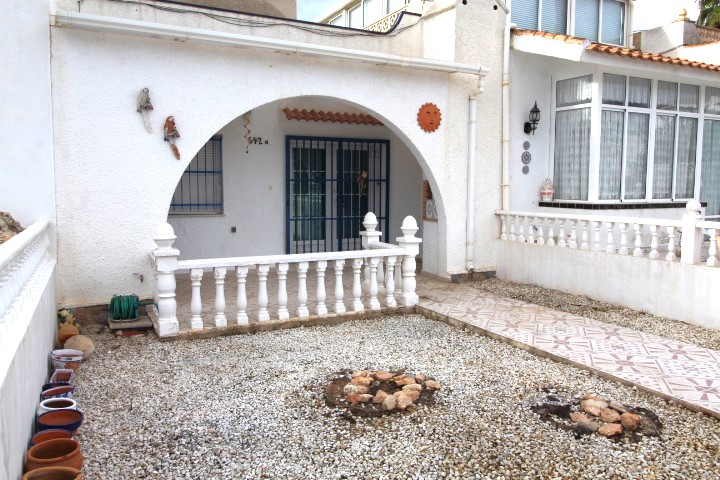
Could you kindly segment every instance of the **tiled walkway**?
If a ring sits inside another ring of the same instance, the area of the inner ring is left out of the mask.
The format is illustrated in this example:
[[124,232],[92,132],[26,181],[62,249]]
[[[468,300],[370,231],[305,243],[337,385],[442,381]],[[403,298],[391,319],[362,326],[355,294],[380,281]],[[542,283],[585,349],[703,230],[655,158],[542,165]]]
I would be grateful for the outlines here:
[[692,409],[720,417],[720,352],[606,323],[511,299],[498,297],[464,285],[452,284],[424,277],[417,287],[420,298],[419,310],[428,316],[456,324],[460,322],[472,329],[548,357],[588,369],[608,378],[634,385],[644,390],[676,401]]

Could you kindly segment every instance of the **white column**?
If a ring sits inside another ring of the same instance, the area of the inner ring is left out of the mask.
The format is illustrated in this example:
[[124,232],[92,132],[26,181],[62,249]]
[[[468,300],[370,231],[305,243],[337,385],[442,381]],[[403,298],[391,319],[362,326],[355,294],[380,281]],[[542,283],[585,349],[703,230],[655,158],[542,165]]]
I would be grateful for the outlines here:
[[328,312],[325,302],[326,298],[325,281],[325,273],[327,266],[327,261],[322,260],[317,262],[316,266],[317,284],[317,300],[316,313],[319,315],[326,315]]
[[378,294],[378,284],[377,279],[378,269],[378,265],[381,259],[377,257],[369,258],[370,266],[370,272],[371,270],[370,279],[369,295],[370,297],[370,308],[373,310],[380,310],[381,306],[377,296]]
[[681,263],[688,264],[696,264],[700,263],[703,234],[701,228],[697,228],[697,222],[700,218],[701,204],[696,200],[691,200],[686,204],[687,212],[682,219]]
[[668,252],[665,257],[666,261],[672,262],[676,261],[676,249],[675,238],[676,236],[675,231],[675,227],[671,226],[667,227],[668,235]]
[[203,329],[202,310],[201,285],[203,275],[203,269],[191,269],[191,284],[192,288],[191,303],[191,329]]
[[614,222],[606,222],[607,237],[606,242],[606,250],[605,248],[606,253],[611,254],[615,253],[614,242],[614,234],[613,230]]
[[544,227],[545,219],[543,218],[539,218],[537,219],[538,229],[537,244],[542,245],[546,244],[544,232]]
[[527,236],[526,239],[527,243],[534,244],[535,242],[534,225],[535,221],[535,217],[529,217],[528,220]]
[[593,221],[591,223],[591,234],[593,239],[593,243],[592,250],[595,251],[600,251],[602,248],[600,242],[600,233],[601,223]]
[[588,235],[588,225],[589,221],[580,220],[579,222],[581,229],[581,239],[580,250],[590,250],[589,240]]
[[248,270],[248,266],[237,266],[237,278],[238,286],[237,305],[238,309],[237,318],[238,325],[245,325],[249,323],[247,312],[247,305],[246,282]]
[[651,239],[651,250],[649,256],[650,259],[659,259],[660,255],[658,251],[658,231],[657,233],[658,225],[650,225]]
[[162,337],[179,333],[179,324],[176,314],[177,310],[175,273],[177,269],[177,260],[180,253],[178,249],[171,248],[176,238],[172,226],[168,223],[161,223],[157,228],[153,239],[158,247],[153,251],[156,263],[157,281],[158,327],[158,336]]
[[286,263],[280,263],[277,268],[278,282],[278,320],[284,320],[289,318],[289,312],[287,308],[288,299],[287,288],[287,273],[290,266]]
[[500,214],[501,220],[501,232],[500,239],[503,240],[508,240],[509,237],[508,234],[507,215],[503,214],[501,216]]
[[402,261],[404,257],[400,257],[397,261],[395,265],[394,279],[395,281],[395,299],[401,303],[403,303],[402,282]]
[[371,244],[379,243],[382,233],[377,230],[378,222],[377,218],[373,212],[367,212],[363,219],[364,231],[360,232],[361,240],[363,249],[369,249]]
[[226,267],[216,267],[214,270],[214,275],[216,287],[215,310],[215,327],[224,327],[228,324],[224,313],[226,305],[224,292],[224,288],[226,272]]
[[710,242],[709,249],[709,256],[706,262],[707,266],[714,267],[718,266],[718,260],[717,237],[717,229],[709,229]]
[[633,255],[635,257],[643,257],[642,247],[641,233],[642,225],[640,224],[634,224],[633,226],[635,234],[634,246]]
[[563,219],[558,219],[559,223],[558,244],[558,246],[563,248],[567,247],[567,245],[565,233],[565,220]]
[[258,304],[259,308],[258,317],[258,321],[268,321],[270,318],[268,310],[267,278],[269,271],[269,265],[258,265],[257,269],[258,273]]
[[343,272],[344,260],[336,260],[334,265],[335,277],[335,303],[334,307],[335,313],[341,314],[346,312],[345,306],[343,302],[343,298],[344,294],[343,289]]
[[517,216],[509,215],[509,223],[510,221],[509,229],[510,227],[509,234],[509,240],[512,241],[517,241],[516,230],[516,228]]
[[307,288],[307,274],[309,267],[309,262],[300,262],[298,265],[298,317],[304,318],[309,316],[309,310],[307,306],[308,297]]
[[523,216],[521,217],[523,218],[518,217],[519,223],[518,221],[519,234],[517,238],[517,241],[523,243],[526,241],[525,233],[525,225],[527,221],[527,217]]
[[577,240],[577,237],[575,225],[575,220],[569,220],[570,236],[569,244],[567,245],[571,248],[576,249],[578,248]]
[[546,244],[550,246],[555,246],[556,242],[554,238],[554,228],[555,220],[553,219],[548,219],[548,239],[546,243]]
[[362,292],[361,275],[361,271],[363,264],[363,259],[359,258],[353,260],[353,286],[352,290],[353,298],[353,310],[356,312],[360,312],[364,310],[364,306],[361,299]]
[[629,255],[629,249],[627,245],[627,223],[618,223],[620,230],[620,245],[618,253],[621,255]]
[[394,294],[395,286],[394,276],[394,272],[396,264],[396,256],[387,257],[387,264],[385,284],[386,290],[386,303],[388,307],[395,308],[397,304]]
[[417,304],[419,299],[416,292],[416,286],[415,273],[416,265],[415,258],[419,251],[419,246],[422,240],[414,235],[418,230],[417,221],[411,216],[407,216],[404,220],[401,229],[403,236],[396,238],[398,245],[404,249],[406,253],[402,261],[402,280],[403,296],[402,300],[405,307],[413,307]]

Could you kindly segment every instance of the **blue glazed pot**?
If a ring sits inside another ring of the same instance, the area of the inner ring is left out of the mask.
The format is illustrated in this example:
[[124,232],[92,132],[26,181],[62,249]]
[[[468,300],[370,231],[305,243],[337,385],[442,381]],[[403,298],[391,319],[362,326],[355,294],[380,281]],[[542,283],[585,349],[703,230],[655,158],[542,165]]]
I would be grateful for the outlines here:
[[[75,387],[71,385],[67,384],[54,384],[57,385],[43,390],[40,396],[41,401],[53,398],[68,398],[72,397]],[[48,385],[54,385],[52,384],[45,384]]]
[[64,429],[70,431],[73,436],[76,432],[82,424],[84,419],[84,415],[81,411],[72,409],[60,409],[44,413],[37,417],[37,431],[41,431],[49,429]]

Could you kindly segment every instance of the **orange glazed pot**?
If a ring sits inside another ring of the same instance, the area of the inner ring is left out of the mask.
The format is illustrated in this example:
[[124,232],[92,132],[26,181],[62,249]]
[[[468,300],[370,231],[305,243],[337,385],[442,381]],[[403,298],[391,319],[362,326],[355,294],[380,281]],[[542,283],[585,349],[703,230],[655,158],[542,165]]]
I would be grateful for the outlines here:
[[82,475],[80,471],[74,468],[66,467],[45,467],[33,470],[23,475],[22,480],[82,480]]
[[68,467],[81,470],[83,462],[83,458],[77,441],[70,439],[55,439],[43,442],[30,448],[27,453],[27,459],[25,467],[26,472],[45,467]]

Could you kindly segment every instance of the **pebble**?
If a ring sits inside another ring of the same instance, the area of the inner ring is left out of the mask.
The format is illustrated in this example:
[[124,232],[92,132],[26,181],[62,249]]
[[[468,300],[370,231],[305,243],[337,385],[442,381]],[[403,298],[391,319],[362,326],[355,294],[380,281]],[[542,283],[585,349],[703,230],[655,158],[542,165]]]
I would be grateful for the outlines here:
[[[104,326],[83,327],[97,349],[78,373],[75,398],[85,413],[85,422],[77,434],[85,458],[84,477],[106,480],[149,479],[333,479],[337,478],[420,479],[572,479],[576,480],[670,478],[716,479],[720,453],[720,421],[645,393],[496,341],[416,315],[396,315],[350,322],[335,326],[314,327],[189,341],[161,342],[153,335],[117,338]],[[640,406],[654,411],[664,424],[662,438],[645,438],[632,445],[593,435],[579,438],[540,419],[524,405],[539,394],[545,384],[562,391],[594,392],[627,405]],[[433,394],[435,405],[420,405],[399,413],[378,418],[350,417],[324,403],[323,386],[339,372],[349,370],[422,372],[443,386]]]

